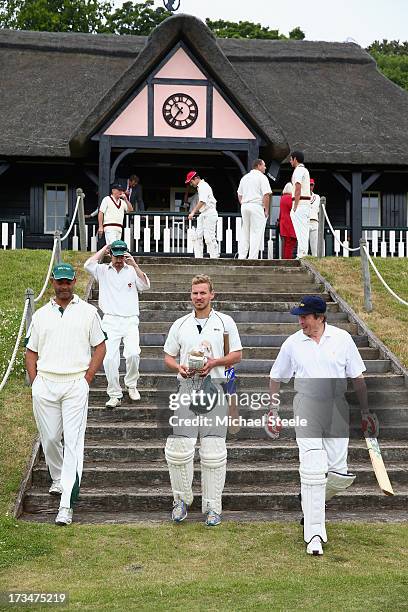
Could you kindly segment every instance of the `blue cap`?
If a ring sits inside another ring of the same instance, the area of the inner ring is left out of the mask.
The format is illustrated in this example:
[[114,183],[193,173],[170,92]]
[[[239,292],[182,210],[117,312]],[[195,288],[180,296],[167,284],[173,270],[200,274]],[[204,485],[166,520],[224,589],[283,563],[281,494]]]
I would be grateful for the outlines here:
[[308,295],[303,297],[300,303],[297,307],[291,309],[289,314],[296,315],[319,314],[324,314],[326,311],[326,303],[321,297],[317,296]]

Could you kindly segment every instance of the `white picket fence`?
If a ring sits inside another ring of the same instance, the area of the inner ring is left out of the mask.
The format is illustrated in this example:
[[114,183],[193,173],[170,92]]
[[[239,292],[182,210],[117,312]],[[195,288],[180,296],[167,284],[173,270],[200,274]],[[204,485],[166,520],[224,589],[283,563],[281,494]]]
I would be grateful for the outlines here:
[[[380,229],[382,228],[375,229],[363,230],[362,237],[366,239],[370,255],[374,257],[379,257],[383,258],[392,257],[397,257],[401,258],[408,257],[408,226],[406,230]],[[338,240],[343,243],[346,247],[350,247],[350,231],[346,229],[335,229],[335,234]],[[337,240],[334,240],[334,252],[335,256],[350,257],[349,251],[341,246]]]
[[[1,222],[1,245],[4,250],[8,249],[15,250],[17,247],[17,233],[19,230],[16,223]],[[22,247],[24,241],[23,239],[24,237],[22,232]]]

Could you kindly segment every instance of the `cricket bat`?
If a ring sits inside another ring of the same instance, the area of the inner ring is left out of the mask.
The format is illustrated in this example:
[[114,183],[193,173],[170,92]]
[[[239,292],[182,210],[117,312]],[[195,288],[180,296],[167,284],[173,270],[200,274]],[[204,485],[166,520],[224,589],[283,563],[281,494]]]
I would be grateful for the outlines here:
[[367,446],[372,464],[377,480],[379,486],[384,494],[392,497],[394,494],[393,488],[391,484],[384,464],[381,452],[377,438],[373,437],[365,436]]

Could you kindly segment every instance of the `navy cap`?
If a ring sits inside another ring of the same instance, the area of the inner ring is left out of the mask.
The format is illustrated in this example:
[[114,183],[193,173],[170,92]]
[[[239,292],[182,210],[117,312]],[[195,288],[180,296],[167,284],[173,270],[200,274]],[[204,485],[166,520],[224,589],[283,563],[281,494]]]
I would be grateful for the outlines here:
[[303,297],[300,303],[297,307],[291,309],[289,314],[296,315],[319,314],[324,314],[326,311],[326,302],[322,298],[318,296],[309,295]]
[[125,191],[125,187],[124,187],[119,183],[114,183],[111,188],[111,189],[115,189]]

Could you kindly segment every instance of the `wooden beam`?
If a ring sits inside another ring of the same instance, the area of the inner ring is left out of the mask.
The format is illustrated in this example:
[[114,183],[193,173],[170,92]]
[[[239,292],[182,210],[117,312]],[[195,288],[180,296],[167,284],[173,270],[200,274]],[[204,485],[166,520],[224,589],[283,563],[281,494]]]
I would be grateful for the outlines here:
[[99,197],[100,201],[105,196],[110,194],[110,170],[111,148],[111,137],[105,135],[101,137],[99,145]]
[[112,166],[110,173],[110,180],[112,184],[115,180],[116,176],[116,171],[121,161],[128,155],[135,152],[137,150],[133,148],[131,148],[123,150],[116,159]]
[[365,192],[381,175],[380,171],[375,173],[371,174],[364,182],[362,185],[362,192]]
[[[362,233],[362,172],[353,172],[352,175],[351,209],[352,228],[351,232],[352,234],[351,247],[355,248],[360,246],[360,240]],[[359,256],[359,250],[351,253],[354,256]]]
[[248,147],[248,159],[247,166],[248,172],[252,169],[252,165],[255,159],[259,158],[259,146],[257,141],[250,141]]
[[352,190],[351,184],[340,174],[336,172],[333,172],[333,175],[340,184],[351,194]]
[[93,183],[97,186],[99,185],[99,180],[97,175],[92,171],[88,169],[84,169],[84,172]]
[[239,158],[234,152],[226,150],[223,150],[222,153],[226,156],[232,159],[237,165],[242,175],[242,176],[246,174],[246,170],[245,167]]

